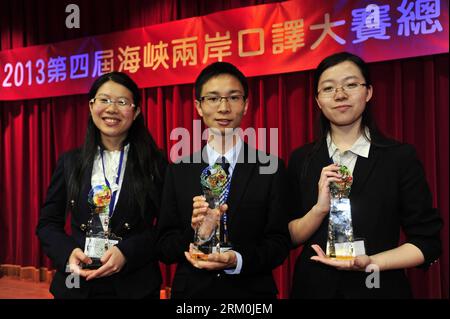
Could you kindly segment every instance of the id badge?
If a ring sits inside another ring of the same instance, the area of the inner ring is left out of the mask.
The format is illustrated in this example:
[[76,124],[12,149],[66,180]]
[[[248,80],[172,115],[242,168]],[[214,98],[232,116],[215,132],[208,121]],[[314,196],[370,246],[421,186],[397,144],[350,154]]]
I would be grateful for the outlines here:
[[106,238],[96,237],[86,237],[85,246],[85,247],[84,251],[87,256],[91,258],[101,258],[107,250],[118,244],[118,240],[104,239]]

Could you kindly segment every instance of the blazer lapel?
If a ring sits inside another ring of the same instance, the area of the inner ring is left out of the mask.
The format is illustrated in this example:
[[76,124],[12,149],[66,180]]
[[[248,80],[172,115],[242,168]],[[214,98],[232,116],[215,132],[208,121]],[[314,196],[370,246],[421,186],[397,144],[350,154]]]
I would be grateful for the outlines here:
[[81,189],[78,201],[79,201],[79,205],[78,205],[80,214],[83,216],[85,215],[86,218],[83,218],[83,222],[86,222],[90,215],[90,208],[88,202],[88,194],[92,187],[91,186],[91,176],[93,167],[93,163],[89,167],[84,173],[82,181]]
[[208,163],[208,159],[206,158],[206,162],[202,160],[199,164],[193,161],[194,157],[193,156],[191,164],[188,164],[189,166],[188,172],[190,173],[192,177],[190,177],[186,178],[185,183],[186,181],[186,187],[192,191],[193,191],[193,194],[198,195],[203,194],[203,190],[201,184],[200,177],[204,169],[209,165]]
[[[333,161],[330,157],[328,151],[326,140],[324,140],[318,151],[314,157],[310,160],[309,164],[307,175],[311,177],[315,184],[319,181],[321,172],[324,167],[329,165],[333,163]],[[317,187],[315,187],[316,191],[317,193]]]
[[204,169],[209,165],[207,155],[204,159],[202,156],[201,151],[191,155],[189,159],[191,161],[185,164],[181,163],[175,165],[183,165],[184,169],[184,175],[182,187],[186,190],[184,195],[191,197],[190,199],[191,203],[193,196],[203,195],[203,189],[202,189],[200,177]]
[[372,144],[369,153],[369,157],[367,158],[359,156],[356,162],[353,174],[353,183],[352,188],[350,193],[350,197],[355,196],[362,191],[367,180],[374,167],[374,166],[378,159],[380,153],[378,149]]
[[229,209],[227,212],[229,217],[229,222],[231,223],[233,216],[234,211],[237,209],[241,200],[246,189],[250,178],[256,166],[256,163],[248,163],[248,152],[249,146],[245,143],[243,143],[243,147],[239,155],[238,161],[234,169],[232,176],[229,198],[228,198],[227,202]]

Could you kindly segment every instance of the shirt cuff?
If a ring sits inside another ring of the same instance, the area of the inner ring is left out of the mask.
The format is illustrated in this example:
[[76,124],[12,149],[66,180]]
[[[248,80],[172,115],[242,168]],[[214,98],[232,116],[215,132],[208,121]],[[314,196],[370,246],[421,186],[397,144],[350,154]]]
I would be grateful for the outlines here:
[[235,251],[235,252],[237,259],[237,264],[235,269],[225,269],[224,272],[229,275],[235,275],[240,274],[242,267],[243,262],[241,254]]

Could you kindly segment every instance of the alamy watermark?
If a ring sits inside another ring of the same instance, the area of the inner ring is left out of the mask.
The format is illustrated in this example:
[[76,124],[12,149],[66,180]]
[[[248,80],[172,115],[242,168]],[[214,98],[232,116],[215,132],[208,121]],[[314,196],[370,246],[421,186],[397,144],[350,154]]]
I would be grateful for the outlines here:
[[[169,155],[172,162],[179,163],[197,163],[208,162],[208,155],[205,147],[201,152],[192,153],[191,148],[191,144],[199,146],[203,140],[226,150],[230,149],[234,145],[237,137],[243,140],[246,138],[250,145],[257,145],[257,149],[250,146],[245,154],[240,152],[235,163],[260,163],[259,170],[261,174],[274,174],[278,168],[278,128],[260,128],[256,129],[250,127],[244,130],[241,128],[226,128],[222,130],[215,128],[208,128],[201,132],[201,120],[193,120],[193,138],[188,129],[181,127],[173,128],[170,134],[170,140],[177,141],[170,149]],[[269,140],[269,150],[266,141]]]
[[76,288],[76,289],[80,288],[80,275],[76,272],[72,272],[66,277],[65,284],[68,289],[71,289]]
[[366,267],[365,272],[370,273],[366,278],[365,283],[365,284],[368,289],[379,288],[380,288],[380,270],[378,265],[374,264],[370,264]]
[[70,29],[75,28],[80,28],[80,10],[78,5],[74,4],[70,4],[66,6],[65,11],[66,13],[70,13],[66,18],[65,23],[66,27]]

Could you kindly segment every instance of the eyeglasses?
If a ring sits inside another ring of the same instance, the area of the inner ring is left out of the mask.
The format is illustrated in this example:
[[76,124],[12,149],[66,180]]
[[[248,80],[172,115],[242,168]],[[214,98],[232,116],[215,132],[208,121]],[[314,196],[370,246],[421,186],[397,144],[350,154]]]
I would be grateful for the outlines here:
[[240,95],[222,96],[208,95],[210,96],[201,96],[200,100],[209,106],[214,107],[218,107],[221,103],[223,99],[227,101],[231,106],[236,106],[240,105],[245,101],[245,97],[244,95]]
[[121,109],[129,109],[135,107],[135,104],[131,103],[128,99],[124,98],[120,98],[117,100],[110,99],[110,98],[101,97],[99,98],[94,98],[90,100],[90,103],[95,103],[96,101],[99,105],[106,106],[110,106],[114,104],[115,104]]
[[343,92],[349,94],[356,92],[356,90],[362,86],[369,86],[365,83],[359,83],[353,82],[355,83],[348,83],[340,87],[328,86],[322,88],[318,91],[318,95],[322,97],[329,97],[333,96],[337,93],[338,89],[342,89]]

